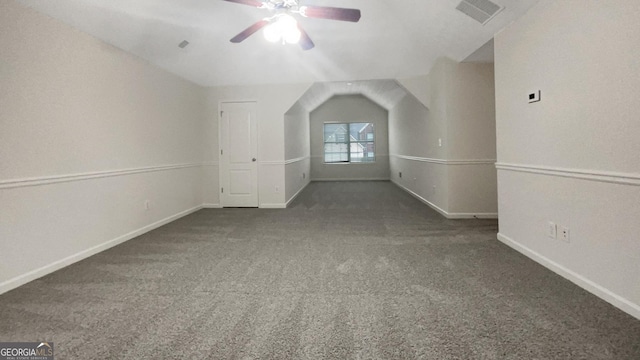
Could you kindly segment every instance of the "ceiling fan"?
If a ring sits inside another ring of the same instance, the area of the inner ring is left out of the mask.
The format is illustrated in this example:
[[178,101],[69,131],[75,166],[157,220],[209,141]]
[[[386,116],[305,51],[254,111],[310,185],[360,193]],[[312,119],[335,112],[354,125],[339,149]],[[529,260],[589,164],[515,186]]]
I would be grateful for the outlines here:
[[284,43],[299,43],[303,50],[308,50],[314,47],[315,45],[308,35],[292,15],[297,14],[304,17],[335,20],[353,22],[359,22],[361,15],[360,10],[356,9],[318,6],[301,6],[298,0],[223,0],[230,2],[242,4],[258,8],[270,10],[274,15],[265,18],[257,22],[235,36],[230,41],[233,43],[240,43],[256,32],[264,28],[264,34],[266,39],[273,42],[281,41]]

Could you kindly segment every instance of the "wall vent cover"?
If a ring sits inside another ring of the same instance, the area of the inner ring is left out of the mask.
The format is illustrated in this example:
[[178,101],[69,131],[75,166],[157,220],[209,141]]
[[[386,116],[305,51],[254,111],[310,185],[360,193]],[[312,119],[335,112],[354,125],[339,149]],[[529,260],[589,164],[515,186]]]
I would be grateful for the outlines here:
[[482,24],[485,25],[489,21],[502,10],[505,9],[504,8],[488,0],[462,0],[456,8],[458,10]]

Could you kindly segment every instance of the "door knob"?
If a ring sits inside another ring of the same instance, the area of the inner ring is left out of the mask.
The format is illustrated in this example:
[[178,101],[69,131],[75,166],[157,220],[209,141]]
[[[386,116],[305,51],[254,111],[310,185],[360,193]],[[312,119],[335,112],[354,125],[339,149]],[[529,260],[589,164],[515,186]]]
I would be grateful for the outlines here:
[[256,162],[257,161],[256,158],[252,158],[252,162]]

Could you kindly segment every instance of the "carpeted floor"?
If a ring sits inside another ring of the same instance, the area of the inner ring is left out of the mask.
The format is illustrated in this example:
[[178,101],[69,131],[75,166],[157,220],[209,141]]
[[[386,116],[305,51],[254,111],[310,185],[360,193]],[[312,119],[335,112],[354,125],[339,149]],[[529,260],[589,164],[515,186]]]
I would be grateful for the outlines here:
[[54,341],[58,359],[535,359],[640,359],[640,320],[636,320],[496,241],[496,220],[447,220],[388,182],[311,183],[287,210],[231,209],[203,210],[0,296],[0,341]]

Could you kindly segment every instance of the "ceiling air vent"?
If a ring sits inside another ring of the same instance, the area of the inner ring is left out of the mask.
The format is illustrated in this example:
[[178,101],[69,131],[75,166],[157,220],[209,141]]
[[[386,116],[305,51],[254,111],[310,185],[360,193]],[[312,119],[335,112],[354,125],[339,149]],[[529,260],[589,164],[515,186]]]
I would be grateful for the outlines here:
[[464,0],[455,8],[458,10],[484,25],[490,20],[504,8],[488,0]]

